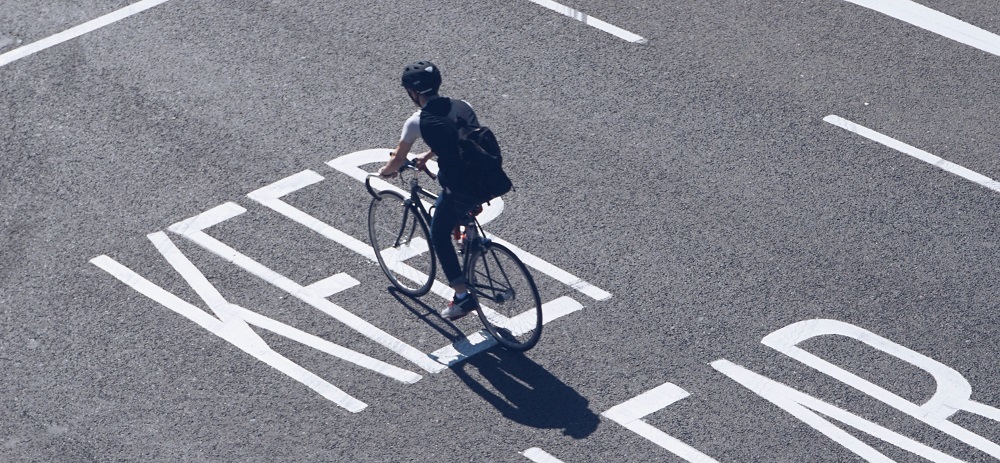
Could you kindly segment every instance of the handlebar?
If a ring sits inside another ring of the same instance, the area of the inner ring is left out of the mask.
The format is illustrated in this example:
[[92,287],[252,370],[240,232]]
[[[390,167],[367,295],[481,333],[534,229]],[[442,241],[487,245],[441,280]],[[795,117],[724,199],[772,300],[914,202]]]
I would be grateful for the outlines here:
[[[397,170],[397,174],[401,174],[406,170],[422,171],[428,175],[432,180],[436,180],[437,176],[430,171],[425,164],[422,168],[418,168],[415,160],[409,159]],[[371,196],[375,197],[377,193],[371,185],[370,182],[373,177],[384,178],[379,173],[371,173],[366,177],[365,184],[366,188]]]

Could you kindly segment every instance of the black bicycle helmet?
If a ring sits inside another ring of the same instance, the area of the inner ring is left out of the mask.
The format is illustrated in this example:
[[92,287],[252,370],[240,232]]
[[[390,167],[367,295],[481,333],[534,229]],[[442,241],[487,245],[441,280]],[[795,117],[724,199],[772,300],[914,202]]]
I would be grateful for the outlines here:
[[442,82],[441,74],[437,66],[429,61],[420,61],[409,65],[405,68],[401,78],[401,85],[405,88],[410,89],[422,94],[433,93],[437,92]]

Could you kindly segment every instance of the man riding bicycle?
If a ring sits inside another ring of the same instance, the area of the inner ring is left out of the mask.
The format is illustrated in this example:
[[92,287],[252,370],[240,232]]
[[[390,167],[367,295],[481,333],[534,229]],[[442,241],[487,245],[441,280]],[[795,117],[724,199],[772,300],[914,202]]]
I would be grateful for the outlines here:
[[[427,161],[436,156],[439,167],[438,180],[442,187],[431,223],[430,237],[444,273],[455,294],[452,302],[441,312],[441,316],[450,320],[459,319],[479,307],[476,298],[468,290],[458,257],[451,239],[451,232],[469,212],[480,205],[470,201],[454,190],[460,183],[462,174],[460,169],[457,127],[460,121],[467,126],[478,127],[479,123],[471,106],[465,101],[446,98],[438,94],[442,79],[439,69],[430,61],[420,61],[407,66],[401,77],[401,83],[410,98],[419,109],[406,120],[396,149],[392,152],[390,160],[378,171],[382,177],[394,177],[406,161],[413,144],[422,138],[431,150],[416,156],[416,165],[423,169]],[[425,113],[431,116],[420,117]]]

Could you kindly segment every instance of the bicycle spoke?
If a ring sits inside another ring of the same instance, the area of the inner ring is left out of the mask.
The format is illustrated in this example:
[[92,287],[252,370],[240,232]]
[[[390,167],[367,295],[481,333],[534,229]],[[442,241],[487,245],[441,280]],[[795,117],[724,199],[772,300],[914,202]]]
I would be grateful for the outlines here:
[[379,264],[393,285],[406,294],[416,297],[427,293],[432,285],[436,268],[435,254],[430,250],[429,235],[426,224],[420,216],[404,199],[400,194],[390,191],[381,191],[372,201],[369,208],[369,236]]
[[527,350],[536,343],[540,335],[542,324],[541,301],[533,281],[526,268],[515,255],[503,246],[491,243],[472,259],[472,268],[469,272],[471,285],[476,293],[481,299],[480,317],[490,332],[499,343],[513,350]]

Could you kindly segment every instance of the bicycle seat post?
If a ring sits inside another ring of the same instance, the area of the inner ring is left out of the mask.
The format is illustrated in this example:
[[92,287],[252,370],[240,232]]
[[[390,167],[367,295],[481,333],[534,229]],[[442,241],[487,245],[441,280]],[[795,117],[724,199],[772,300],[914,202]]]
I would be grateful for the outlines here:
[[478,237],[478,229],[474,217],[471,215],[467,215],[463,221],[463,224],[465,228],[465,240],[467,245],[470,245],[476,241]]

